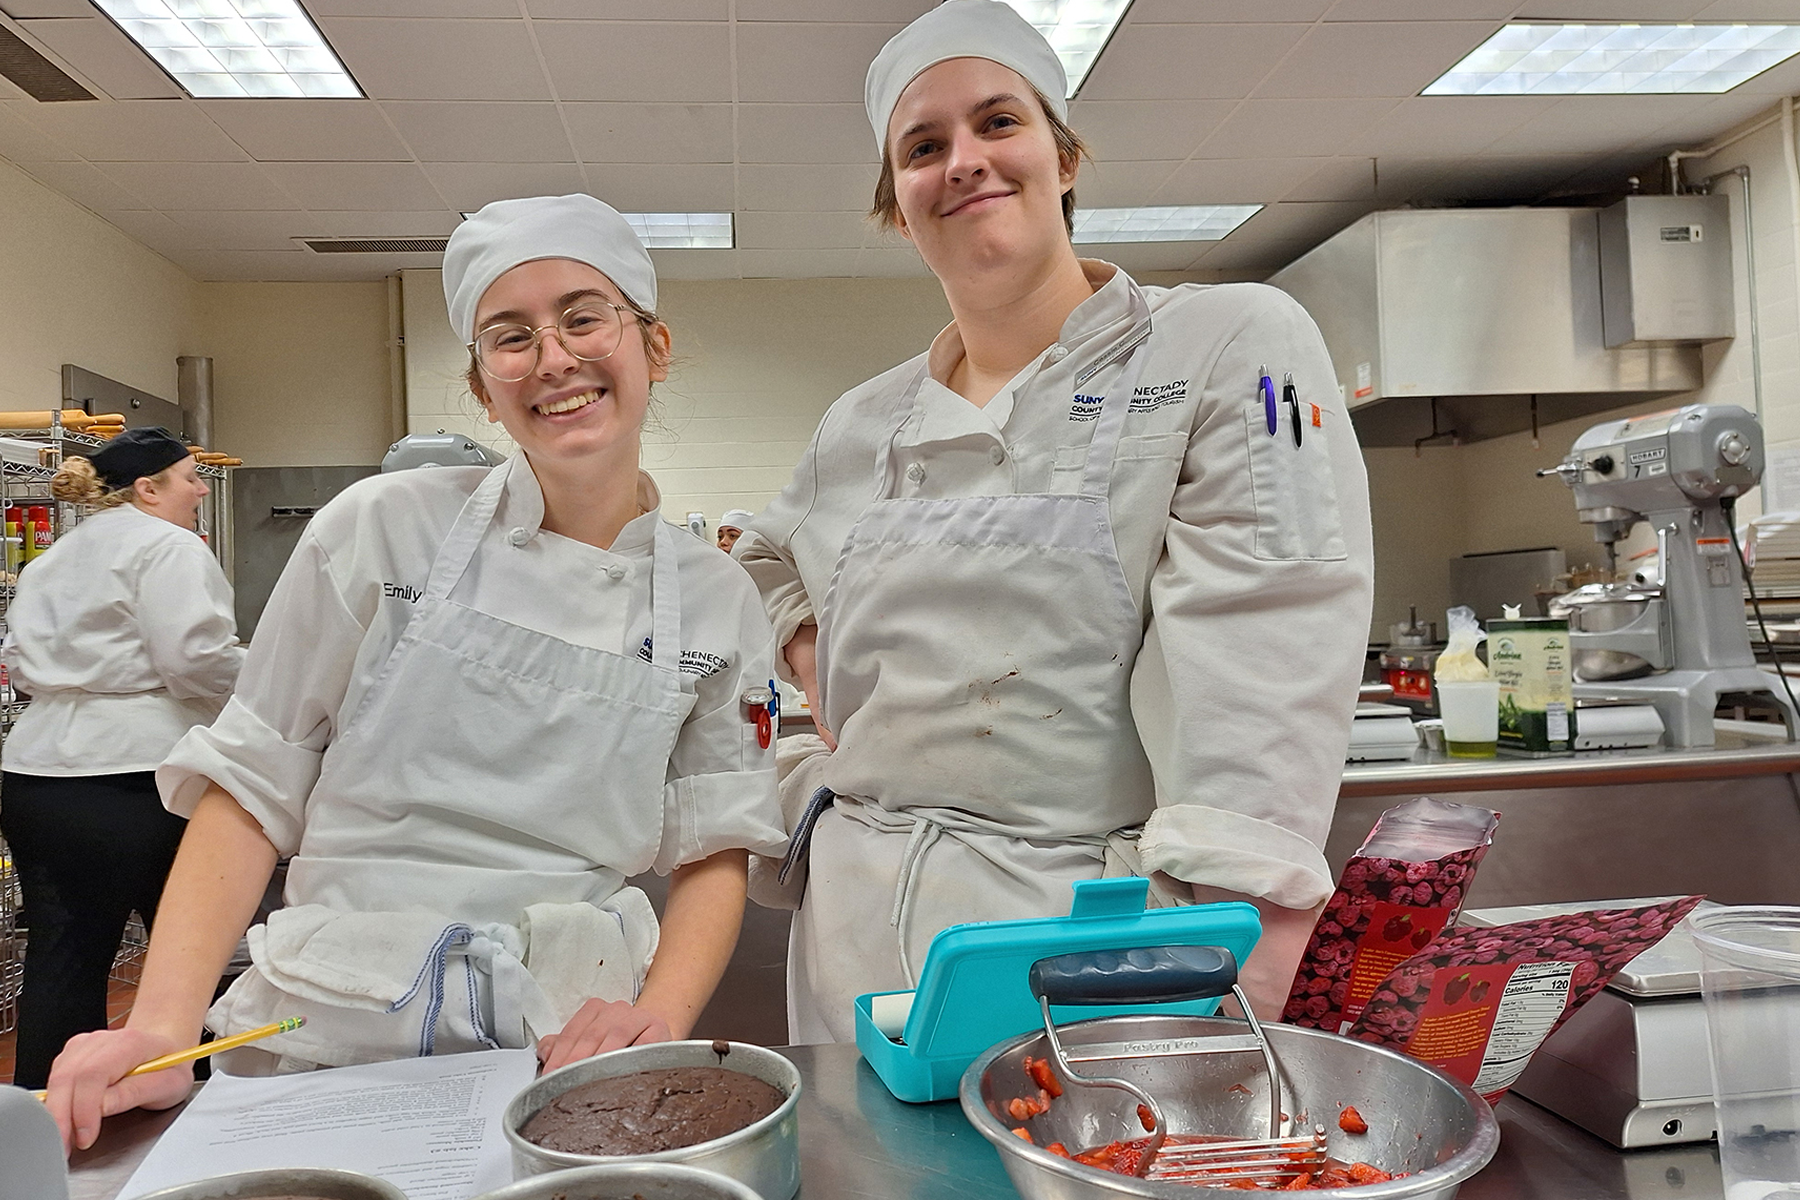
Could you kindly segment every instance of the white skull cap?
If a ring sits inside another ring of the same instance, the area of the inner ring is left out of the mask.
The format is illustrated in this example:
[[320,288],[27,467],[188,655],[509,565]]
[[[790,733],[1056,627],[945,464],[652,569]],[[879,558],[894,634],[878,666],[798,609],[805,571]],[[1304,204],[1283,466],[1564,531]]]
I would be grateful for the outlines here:
[[1043,35],[1012,7],[1001,0],[948,0],[916,19],[887,42],[871,64],[865,80],[865,106],[879,152],[885,156],[887,127],[901,94],[920,73],[941,62],[964,57],[986,58],[1014,70],[1041,92],[1059,119],[1068,120],[1067,77],[1062,63]]
[[503,200],[489,203],[457,227],[448,240],[443,263],[443,285],[450,321],[461,342],[474,341],[476,310],[481,297],[500,275],[520,264],[541,259],[566,258],[592,266],[606,276],[630,301],[649,312],[655,312],[657,297],[656,271],[645,247],[624,217],[609,205],[584,193]]
[[746,529],[755,514],[749,510],[739,509],[733,509],[725,512],[719,521],[719,528],[736,528],[740,530]]

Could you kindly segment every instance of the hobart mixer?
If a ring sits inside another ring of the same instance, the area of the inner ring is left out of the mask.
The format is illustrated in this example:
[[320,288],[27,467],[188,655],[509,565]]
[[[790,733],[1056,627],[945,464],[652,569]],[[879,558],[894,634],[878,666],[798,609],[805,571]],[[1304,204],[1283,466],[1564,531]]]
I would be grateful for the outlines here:
[[1691,405],[1679,409],[1598,424],[1581,434],[1561,464],[1538,475],[1557,474],[1573,491],[1580,521],[1593,525],[1595,540],[1604,546],[1609,574],[1616,563],[1615,545],[1638,521],[1647,521],[1657,536],[1657,566],[1647,579],[1588,585],[1554,601],[1551,614],[1569,618],[1577,701],[1648,702],[1656,708],[1672,746],[1714,745],[1714,714],[1721,698],[1746,696],[1781,709],[1790,731],[1800,726],[1778,678],[1758,667],[1748,639],[1743,598],[1743,573],[1729,523],[1736,498],[1758,483],[1764,464],[1762,431],[1752,413],[1732,405]]

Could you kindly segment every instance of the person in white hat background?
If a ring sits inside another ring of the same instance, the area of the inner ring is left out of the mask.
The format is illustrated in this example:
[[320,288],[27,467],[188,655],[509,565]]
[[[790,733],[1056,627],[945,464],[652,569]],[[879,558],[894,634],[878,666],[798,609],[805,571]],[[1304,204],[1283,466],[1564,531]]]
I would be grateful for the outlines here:
[[732,509],[725,512],[718,522],[716,543],[719,549],[730,554],[746,526],[755,515],[750,511],[742,509]]
[[[1320,334],[1296,302],[1264,285],[1141,287],[1115,265],[1077,257],[1070,238],[1082,144],[1067,123],[1066,75],[1045,38],[999,0],[948,0],[893,37],[869,68],[864,99],[882,163],[873,215],[909,239],[940,282],[955,319],[924,354],[848,392],[828,411],[786,490],[751,522],[735,553],[759,584],[784,651],[779,665],[808,691],[823,739],[810,759],[784,746],[783,802],[794,837],[784,889],[753,863],[753,896],[778,904],[803,890],[789,953],[790,1037],[797,1043],[851,1039],[854,995],[914,987],[931,938],[950,923],[1066,914],[1074,880],[1133,872],[1151,878],[1154,903],[1247,899],[1263,913],[1264,938],[1243,969],[1252,1004],[1274,1018],[1332,878],[1323,855],[1361,674],[1371,602],[1372,556],[1365,472]],[[1264,404],[1267,373],[1280,403]]]
[[[308,1024],[241,1050],[231,1070],[286,1070],[534,1043],[548,1068],[625,1044],[685,1037],[725,969],[742,919],[747,851],[778,853],[782,840],[771,751],[761,748],[740,698],[771,673],[772,635],[751,581],[710,547],[670,532],[654,482],[639,469],[641,424],[670,357],[670,330],[655,317],[656,281],[650,258],[622,216],[596,199],[579,195],[494,202],[458,227],[445,253],[444,286],[452,325],[471,351],[470,390],[520,449],[503,465],[403,472],[365,479],[312,519],[260,621],[237,692],[213,727],[190,732],[156,773],[166,807],[191,819],[164,897],[135,1006],[122,1030],[75,1037],[51,1070],[48,1105],[74,1146],[91,1144],[103,1114],[184,1099],[191,1076],[182,1068],[126,1079],[132,1065],[197,1042],[203,1023],[224,1036],[299,1014]],[[278,857],[292,856],[283,908],[248,933],[254,965],[208,1010],[215,985]],[[645,895],[623,881],[649,869],[671,876],[661,928]]]

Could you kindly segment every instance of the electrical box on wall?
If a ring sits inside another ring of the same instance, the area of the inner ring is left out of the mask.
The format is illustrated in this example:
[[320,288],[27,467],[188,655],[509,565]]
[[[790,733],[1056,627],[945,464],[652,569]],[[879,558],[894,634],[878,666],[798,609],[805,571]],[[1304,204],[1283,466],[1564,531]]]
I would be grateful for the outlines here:
[[1610,348],[1656,342],[1701,342],[1732,338],[1736,331],[1732,271],[1730,198],[1723,195],[1630,196],[1599,212],[1602,319],[1605,345]]

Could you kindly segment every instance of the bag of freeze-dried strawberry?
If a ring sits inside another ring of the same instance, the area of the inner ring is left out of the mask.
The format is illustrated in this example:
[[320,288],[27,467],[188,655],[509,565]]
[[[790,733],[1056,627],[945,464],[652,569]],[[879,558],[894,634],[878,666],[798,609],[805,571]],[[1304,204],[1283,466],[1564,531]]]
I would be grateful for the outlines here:
[[1632,959],[1658,942],[1702,900],[1698,895],[1632,908],[1580,911],[1500,926],[1458,928],[1445,933],[1425,951],[1400,964],[1382,980],[1348,1036],[1408,1053],[1466,1082],[1492,1104],[1521,1076],[1537,1048]]
[[1476,868],[1490,844],[1499,814],[1487,809],[1423,797],[1384,811],[1357,853],[1350,859],[1308,942],[1283,1012],[1284,1022],[1340,1033],[1351,1027],[1379,982],[1396,965],[1427,947],[1457,916]]

